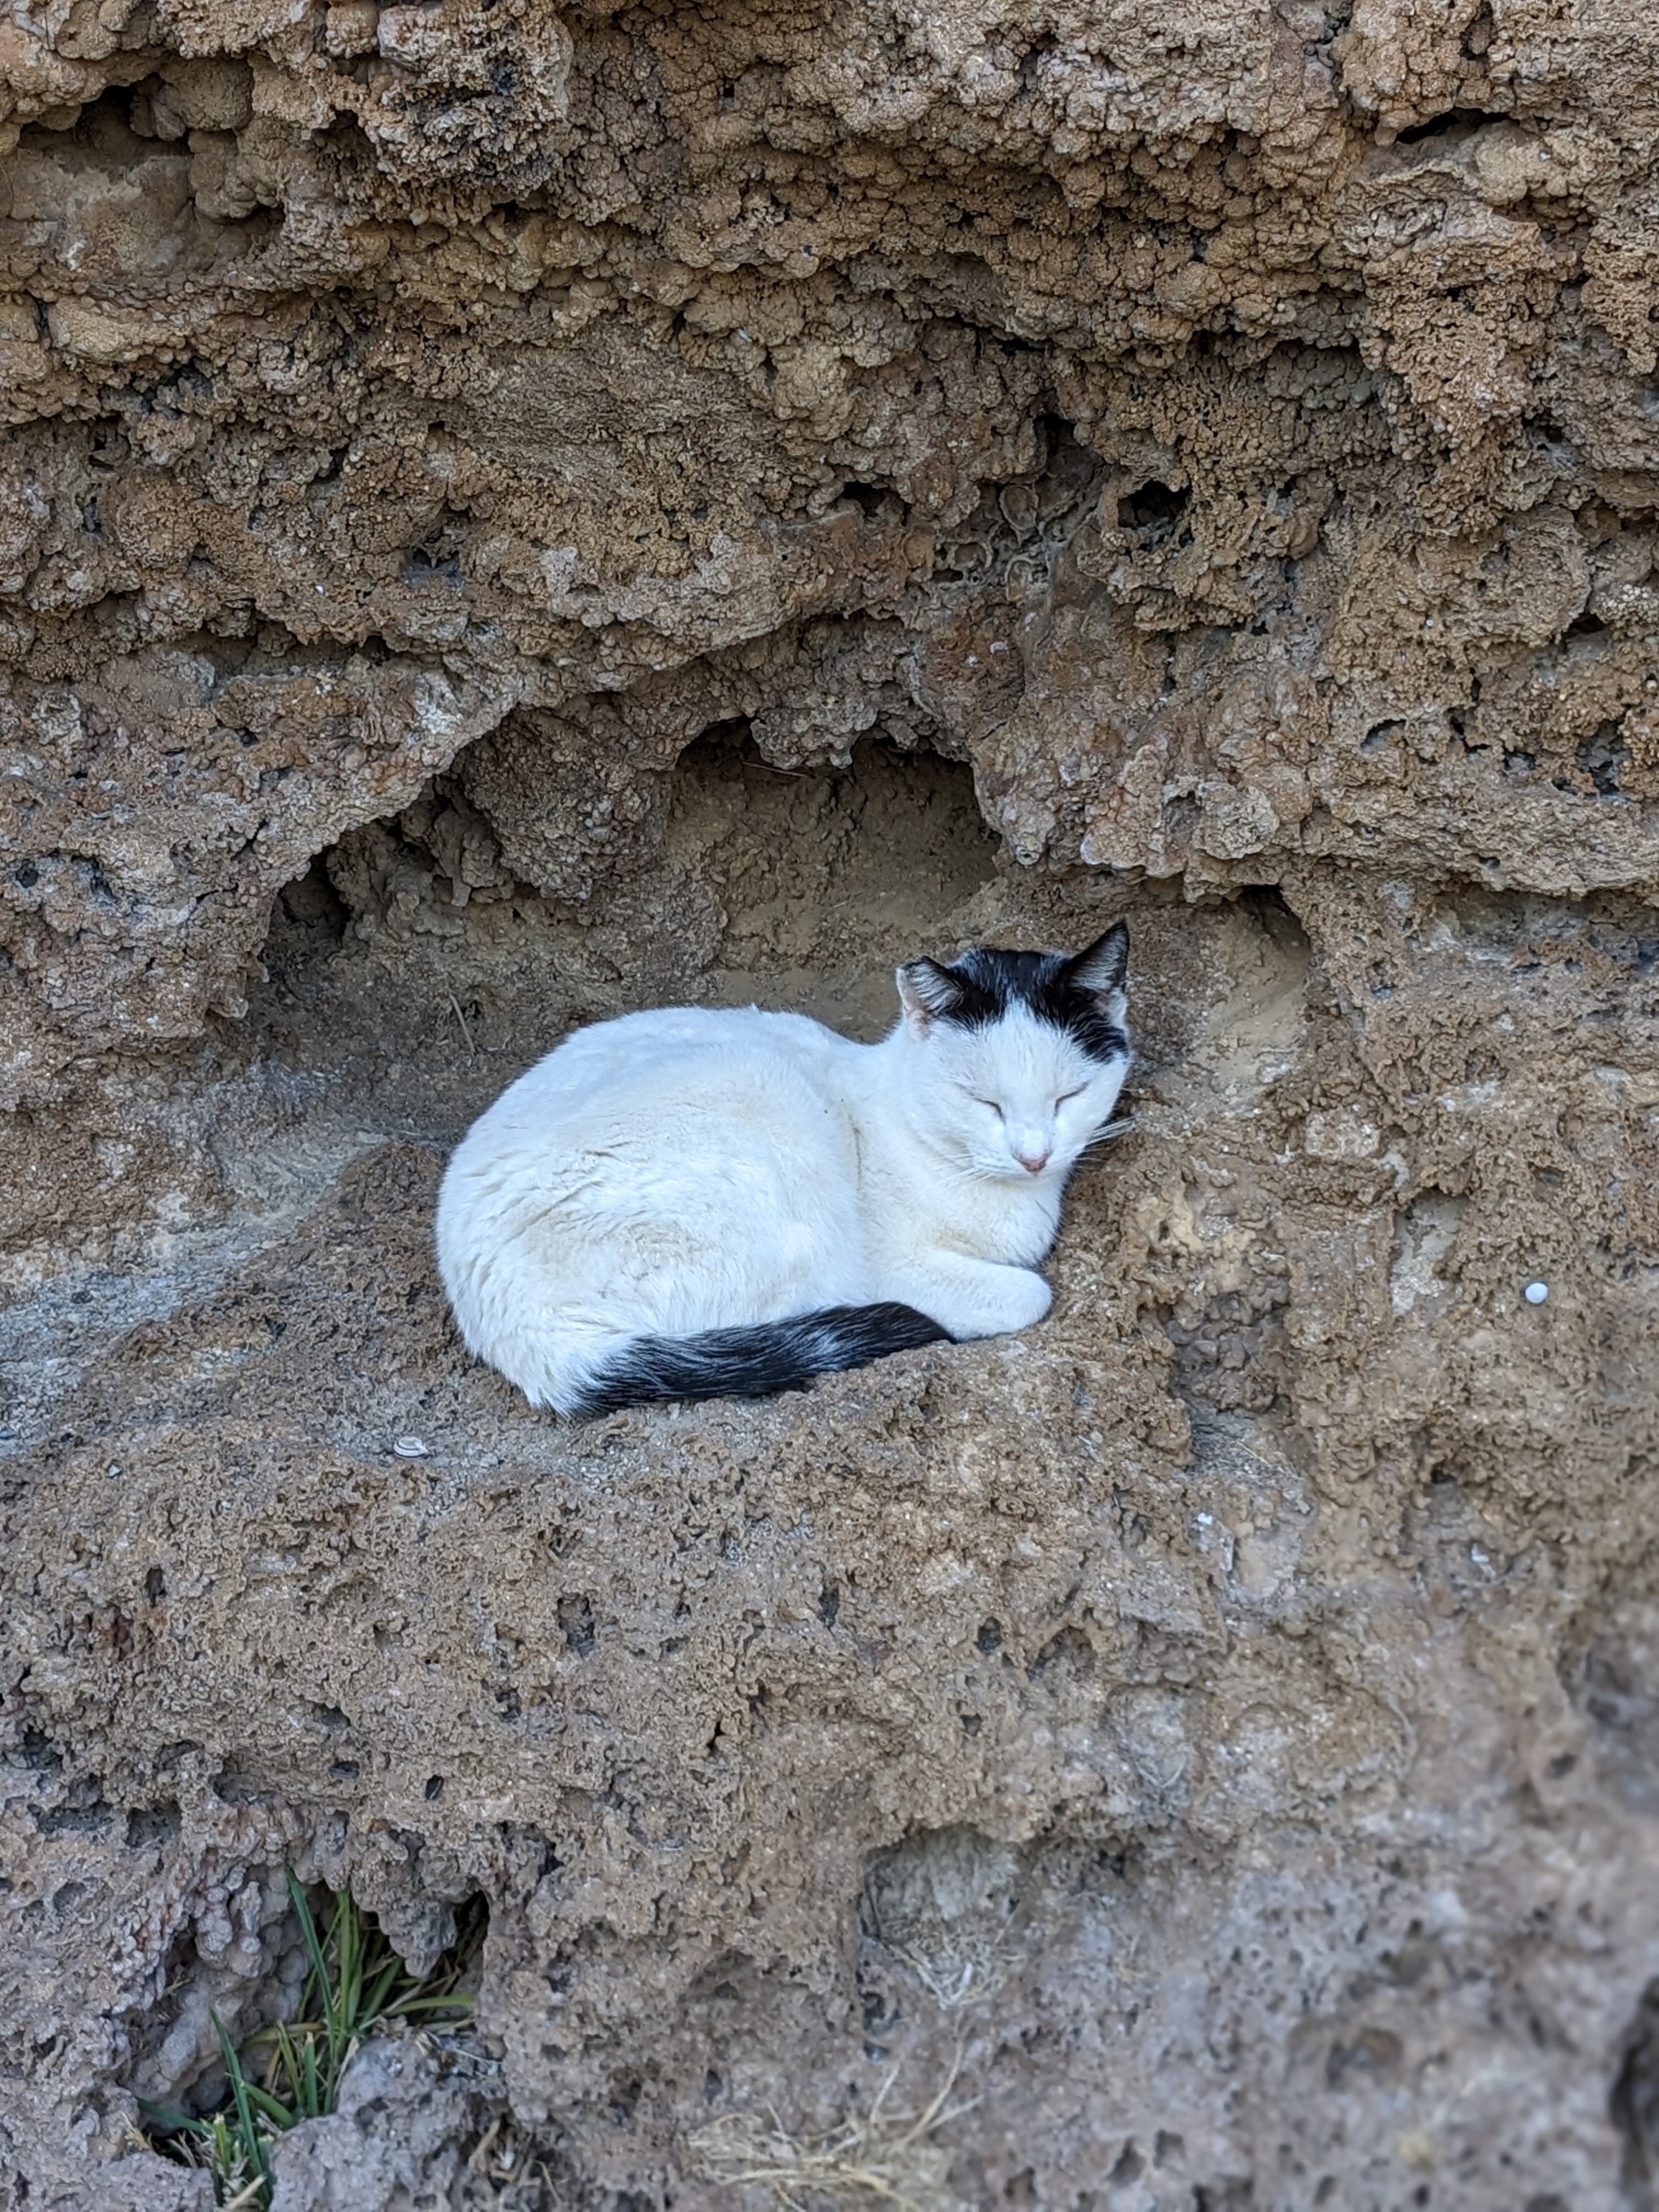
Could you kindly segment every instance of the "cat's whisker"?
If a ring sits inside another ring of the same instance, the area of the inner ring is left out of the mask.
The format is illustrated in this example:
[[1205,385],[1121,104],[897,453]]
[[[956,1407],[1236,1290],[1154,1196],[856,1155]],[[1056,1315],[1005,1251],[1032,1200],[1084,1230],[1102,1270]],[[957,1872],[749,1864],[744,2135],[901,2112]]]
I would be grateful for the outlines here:
[[1110,1122],[1082,1148],[1083,1152],[1087,1152],[1136,1131],[1138,1125],[1136,1117],[1131,1115]]

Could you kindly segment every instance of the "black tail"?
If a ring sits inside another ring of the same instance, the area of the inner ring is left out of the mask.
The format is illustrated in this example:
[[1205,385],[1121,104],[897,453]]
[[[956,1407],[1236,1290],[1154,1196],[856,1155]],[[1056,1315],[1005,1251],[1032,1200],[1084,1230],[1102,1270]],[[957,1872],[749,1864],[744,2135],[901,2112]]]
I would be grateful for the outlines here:
[[884,1302],[860,1307],[831,1307],[768,1323],[712,1329],[683,1339],[641,1336],[590,1379],[573,1412],[588,1417],[648,1401],[763,1395],[804,1388],[819,1374],[857,1367],[889,1354],[949,1340],[948,1332],[920,1311],[902,1303]]

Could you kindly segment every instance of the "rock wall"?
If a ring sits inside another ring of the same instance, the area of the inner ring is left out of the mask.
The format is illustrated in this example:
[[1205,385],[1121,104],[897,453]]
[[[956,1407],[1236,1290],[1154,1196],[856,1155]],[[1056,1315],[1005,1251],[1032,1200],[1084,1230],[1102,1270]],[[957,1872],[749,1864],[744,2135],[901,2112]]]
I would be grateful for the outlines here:
[[[371,2051],[343,2111],[284,2149],[278,2211],[349,2203],[758,2208],[834,2145],[912,2203],[1115,2212],[1644,2206],[1659,2172],[1659,31],[1624,0],[1185,0],[549,12],[540,0],[41,1],[0,27],[0,1030],[6,1350],[0,2205],[199,2205],[207,2186],[139,2148],[132,2097],[209,2093],[214,2008],[249,2029],[292,2000],[297,1960],[282,1870],[355,1887],[419,1964],[479,1893],[491,1916],[474,2045]],[[1121,911],[1134,939],[1135,1125],[1079,1179],[1046,1325],[1015,1340],[914,1353],[788,1401],[554,1425],[465,1360],[442,1315],[428,1241],[443,1146],[568,1024],[673,997],[802,1006],[867,1036],[888,1019],[892,960],[979,939],[1075,943]]]

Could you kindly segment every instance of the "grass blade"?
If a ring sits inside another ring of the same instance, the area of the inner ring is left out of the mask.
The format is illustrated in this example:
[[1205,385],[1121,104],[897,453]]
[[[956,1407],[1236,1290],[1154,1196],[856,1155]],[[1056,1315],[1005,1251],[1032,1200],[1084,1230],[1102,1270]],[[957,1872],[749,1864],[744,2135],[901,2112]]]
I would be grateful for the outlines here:
[[319,2002],[322,2006],[331,2043],[336,2035],[335,2009],[327,1966],[313,1915],[302,1889],[290,1869],[287,1879],[291,1899],[301,1924],[301,1931],[318,1987]]
[[249,2087],[238,2055],[216,2009],[210,2014],[222,2051],[242,2141],[240,2148],[256,2177],[269,2185],[270,2177],[265,2136],[256,2124],[250,2102]]
[[390,2009],[387,2002],[390,1992],[400,1977],[407,1976],[403,1961],[394,1954],[388,1960],[373,1984],[362,2007],[365,2025],[386,2014]]
[[[279,2078],[288,2102],[298,2116],[307,2118],[319,2117],[314,2108],[307,2102],[306,2075],[300,2053],[287,2024],[280,2021],[274,2024],[275,2049],[268,2077],[268,2086],[275,2091]],[[307,2039],[307,2050],[312,2049],[313,2039]]]
[[210,2133],[210,2123],[203,2118],[188,2115],[178,2108],[163,2106],[139,2097],[136,2101],[147,2125],[163,2129],[172,2132],[204,2136]]
[[295,2111],[265,2089],[251,2081],[245,2081],[246,2094],[252,2108],[280,2130],[284,2131],[295,2126],[298,2116]]
[[[348,2049],[360,2032],[364,1929],[355,1903],[348,1891],[341,1896],[335,1925],[339,1937],[337,1970],[338,1977],[337,2008],[343,2041]],[[343,2048],[341,2060],[347,2055]]]

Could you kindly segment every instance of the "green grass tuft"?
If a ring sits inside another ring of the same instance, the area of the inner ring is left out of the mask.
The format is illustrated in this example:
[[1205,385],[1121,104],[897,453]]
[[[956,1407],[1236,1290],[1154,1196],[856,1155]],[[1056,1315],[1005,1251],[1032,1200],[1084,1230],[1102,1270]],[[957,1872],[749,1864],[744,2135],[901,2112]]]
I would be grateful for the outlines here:
[[265,2212],[272,2190],[271,2147],[280,2135],[302,2122],[334,2111],[342,2073],[352,2054],[370,2033],[394,2023],[436,2025],[465,2017],[474,1999],[460,1984],[476,1955],[483,1929],[482,1907],[467,1917],[455,1944],[424,1980],[413,1976],[375,1922],[363,1913],[347,1891],[336,1899],[325,1929],[320,1932],[304,1892],[290,1870],[287,1883],[310,1962],[297,2021],[272,2023],[236,2047],[216,2013],[212,2015],[227,2075],[226,2096],[218,2111],[198,2118],[140,2101],[153,2146],[212,2174],[216,2201],[225,2212]]

